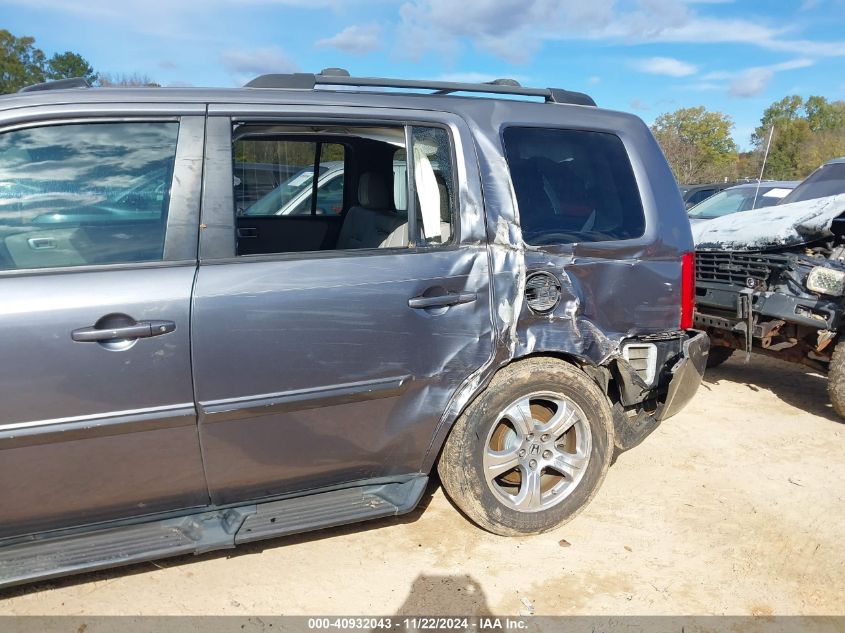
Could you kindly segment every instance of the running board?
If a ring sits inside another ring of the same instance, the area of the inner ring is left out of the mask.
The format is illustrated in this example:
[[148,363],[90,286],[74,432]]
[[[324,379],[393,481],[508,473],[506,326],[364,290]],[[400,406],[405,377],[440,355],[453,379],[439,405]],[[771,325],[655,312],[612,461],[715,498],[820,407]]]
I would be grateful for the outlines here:
[[231,548],[242,543],[407,513],[417,506],[429,479],[425,476],[417,476],[405,482],[360,486],[270,502],[201,513],[183,517],[67,535],[43,535],[5,546],[0,545],[0,587],[190,553],[198,554],[213,550]]

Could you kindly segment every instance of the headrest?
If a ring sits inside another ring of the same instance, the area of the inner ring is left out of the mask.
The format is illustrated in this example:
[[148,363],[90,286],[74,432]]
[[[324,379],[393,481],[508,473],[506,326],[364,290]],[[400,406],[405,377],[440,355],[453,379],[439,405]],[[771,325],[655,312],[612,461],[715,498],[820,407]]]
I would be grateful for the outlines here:
[[442,175],[436,172],[435,177],[437,181],[440,205],[440,216],[441,222],[447,223],[451,223],[451,211],[449,203],[449,195],[447,186]]
[[386,174],[379,172],[365,172],[359,177],[358,198],[360,206],[370,209],[388,209],[392,208],[392,183],[389,183]]

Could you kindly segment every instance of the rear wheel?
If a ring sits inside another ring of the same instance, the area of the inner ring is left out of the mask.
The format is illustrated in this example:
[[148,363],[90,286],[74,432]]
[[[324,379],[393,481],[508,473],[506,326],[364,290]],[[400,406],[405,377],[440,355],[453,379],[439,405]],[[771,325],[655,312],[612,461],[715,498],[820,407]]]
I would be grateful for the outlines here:
[[828,376],[828,395],[834,410],[841,417],[845,418],[845,339],[840,339],[835,348],[830,361]]
[[518,362],[501,370],[488,387],[467,409],[457,421],[446,442],[438,467],[444,489],[459,509],[482,528],[500,535],[521,535],[541,533],[555,528],[574,517],[595,495],[608,469],[613,451],[613,431],[611,410],[607,398],[580,369],[557,359],[535,358]]
[[733,354],[735,350],[732,348],[720,346],[710,347],[706,364],[706,368],[710,369],[719,366],[728,360]]

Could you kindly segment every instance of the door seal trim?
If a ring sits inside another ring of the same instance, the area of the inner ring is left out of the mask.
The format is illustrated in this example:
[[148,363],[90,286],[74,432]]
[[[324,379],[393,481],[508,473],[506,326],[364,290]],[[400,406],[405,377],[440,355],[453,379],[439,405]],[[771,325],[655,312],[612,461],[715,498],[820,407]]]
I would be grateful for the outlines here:
[[410,381],[409,375],[384,379],[344,383],[328,387],[313,388],[253,396],[199,402],[203,423],[214,423],[276,414],[284,412],[302,410],[398,396],[405,391]]

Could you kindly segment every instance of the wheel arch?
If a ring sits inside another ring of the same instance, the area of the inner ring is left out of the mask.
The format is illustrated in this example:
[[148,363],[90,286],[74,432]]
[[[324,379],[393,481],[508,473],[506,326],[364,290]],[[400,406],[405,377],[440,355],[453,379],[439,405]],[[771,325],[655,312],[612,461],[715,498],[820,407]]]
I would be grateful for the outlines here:
[[480,375],[476,373],[465,380],[455,393],[452,400],[453,404],[462,392],[464,396],[461,406],[453,408],[451,405],[444,414],[435,430],[428,450],[421,465],[421,473],[431,473],[439,460],[446,441],[455,423],[486,389],[497,374],[507,368],[530,359],[541,358],[548,358],[562,361],[579,368],[595,381],[603,392],[608,395],[607,388],[596,377],[606,372],[608,381],[614,381],[613,377],[607,369],[578,354],[556,350],[536,351],[507,359],[502,363]]

